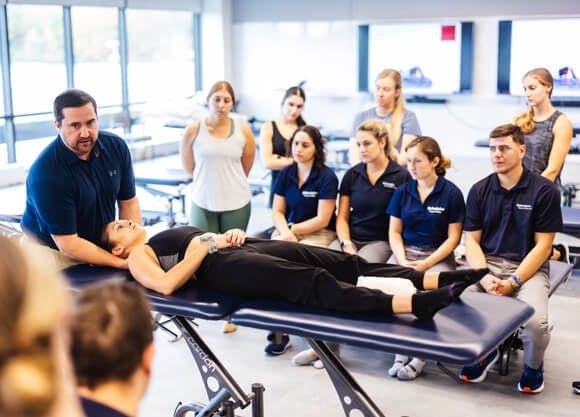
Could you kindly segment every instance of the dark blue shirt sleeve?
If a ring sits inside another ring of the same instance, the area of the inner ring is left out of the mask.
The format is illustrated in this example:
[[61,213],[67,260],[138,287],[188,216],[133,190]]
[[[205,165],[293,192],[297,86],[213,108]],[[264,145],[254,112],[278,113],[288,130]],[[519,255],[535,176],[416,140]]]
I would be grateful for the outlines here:
[[394,217],[401,218],[401,208],[402,204],[401,202],[403,191],[404,185],[401,185],[396,189],[391,198],[389,205],[387,209],[387,214]]
[[539,209],[534,221],[534,232],[547,233],[561,232],[563,228],[560,200],[560,195],[558,189],[551,183],[544,186],[544,190],[538,193],[539,199],[537,206]]
[[344,175],[342,180],[340,184],[339,194],[342,195],[350,196],[352,194],[352,190],[353,172],[351,167]]
[[465,222],[466,208],[463,195],[458,188],[454,187],[450,185],[452,189],[449,196],[449,224],[456,223]]
[[45,226],[49,234],[60,235],[74,234],[78,232],[77,221],[77,209],[74,188],[72,184],[59,180],[54,181],[54,177],[40,172],[35,172],[29,175],[28,186],[29,200],[36,208],[35,212],[40,219],[40,224]]
[[286,167],[279,171],[279,173],[273,185],[273,193],[281,196],[285,196],[286,192],[287,186],[286,182],[288,174],[288,168],[290,167]]
[[121,178],[121,182],[117,200],[127,200],[133,198],[136,194],[135,179],[131,156],[128,147],[123,140],[120,145],[121,158],[122,164],[123,174]]
[[338,191],[338,179],[336,175],[332,169],[325,167],[321,171],[322,177],[320,183],[320,187],[318,195],[318,200],[329,199],[336,199]]
[[469,191],[466,206],[466,216],[464,226],[464,231],[474,231],[481,230],[483,226],[483,219],[481,213],[481,202],[478,194],[476,190],[473,188]]

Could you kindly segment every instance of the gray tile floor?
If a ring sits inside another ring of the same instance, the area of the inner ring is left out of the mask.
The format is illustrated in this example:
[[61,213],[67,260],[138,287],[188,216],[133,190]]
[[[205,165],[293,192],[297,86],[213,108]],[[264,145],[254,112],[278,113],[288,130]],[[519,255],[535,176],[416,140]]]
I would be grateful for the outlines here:
[[[494,368],[482,385],[471,385],[460,383],[450,378],[431,363],[427,365],[424,375],[411,382],[402,382],[388,377],[386,372],[393,359],[392,353],[378,352],[348,346],[342,347],[341,356],[346,366],[384,413],[390,416],[450,416],[513,417],[548,416],[577,417],[580,413],[580,396],[574,395],[570,387],[571,380],[580,379],[580,370],[578,350],[580,345],[580,271],[577,270],[570,280],[559,289],[550,300],[551,321],[554,325],[551,343],[546,355],[545,368],[546,388],[542,394],[535,396],[523,396],[515,390],[523,364],[521,353],[513,359],[510,375],[502,377]],[[302,338],[292,337],[293,348],[281,357],[266,357],[263,352],[265,332],[242,327],[232,334],[222,334],[222,322],[200,321],[198,331],[243,388],[249,391],[253,381],[265,384],[265,409],[268,416],[287,417],[342,416],[343,412],[331,383],[325,372],[309,367],[295,367],[290,362],[292,355],[307,347]],[[207,402],[201,379],[186,344],[182,340],[172,344],[165,333],[156,332],[156,354],[151,384],[142,404],[140,417],[171,416],[178,402]],[[463,158],[454,158],[455,168],[449,172],[449,178],[457,183],[465,193],[473,181],[486,175],[489,165],[483,156],[471,155]],[[24,186],[0,189],[1,213],[20,213],[24,205]],[[250,231],[263,229],[270,224],[270,213],[266,207],[266,195],[254,196]],[[146,195],[140,196],[143,207],[163,210],[165,201]],[[174,156],[147,163],[175,167],[178,161]],[[251,411],[247,409],[235,412],[241,416],[251,416]]]

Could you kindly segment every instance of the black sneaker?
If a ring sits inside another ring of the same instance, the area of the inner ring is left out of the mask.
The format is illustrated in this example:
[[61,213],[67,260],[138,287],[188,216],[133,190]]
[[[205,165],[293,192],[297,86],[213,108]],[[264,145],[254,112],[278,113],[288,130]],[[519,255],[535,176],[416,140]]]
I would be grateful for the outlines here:
[[574,381],[572,384],[573,389],[575,393],[576,394],[580,395],[580,381]]
[[280,344],[273,343],[269,343],[264,349],[267,355],[276,356],[281,355],[287,351],[291,346],[289,335],[285,334],[282,336],[282,340]]
[[494,351],[478,363],[472,365],[464,366],[461,371],[459,375],[460,379],[466,382],[473,383],[480,383],[484,381],[487,375],[488,371],[491,367],[498,359],[499,353],[496,348]]
[[523,393],[536,394],[542,392],[544,388],[543,371],[543,366],[538,369],[534,369],[526,365],[524,371],[518,384],[518,390]]

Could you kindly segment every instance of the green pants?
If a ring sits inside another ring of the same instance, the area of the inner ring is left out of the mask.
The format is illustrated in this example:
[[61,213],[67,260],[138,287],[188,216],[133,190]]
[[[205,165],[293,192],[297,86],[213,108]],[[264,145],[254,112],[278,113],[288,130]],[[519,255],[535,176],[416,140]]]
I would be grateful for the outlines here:
[[249,202],[244,206],[236,210],[216,212],[204,209],[192,203],[190,214],[190,225],[198,228],[207,232],[219,233],[223,233],[228,230],[234,228],[238,228],[245,231],[248,225],[251,211],[251,202]]

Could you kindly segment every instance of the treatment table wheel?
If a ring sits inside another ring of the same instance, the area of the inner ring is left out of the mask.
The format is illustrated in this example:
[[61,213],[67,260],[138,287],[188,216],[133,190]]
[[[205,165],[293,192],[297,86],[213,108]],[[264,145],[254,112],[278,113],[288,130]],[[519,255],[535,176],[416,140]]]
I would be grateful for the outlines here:
[[[206,405],[201,403],[189,403],[183,404],[179,402],[174,412],[173,417],[194,417],[206,407]],[[211,415],[211,417],[223,417],[219,410]],[[240,417],[236,415],[229,414],[233,417]],[[225,417],[229,417],[226,413]],[[230,413],[234,413],[231,410]],[[206,416],[205,412],[203,415]],[[194,414],[189,414],[191,412]]]
[[180,402],[177,406],[174,412],[173,417],[184,417],[190,412],[194,412],[193,416],[197,415],[197,413],[205,408],[205,405],[200,403],[189,403],[183,404]]

